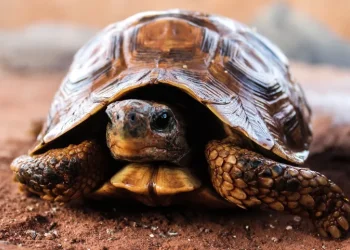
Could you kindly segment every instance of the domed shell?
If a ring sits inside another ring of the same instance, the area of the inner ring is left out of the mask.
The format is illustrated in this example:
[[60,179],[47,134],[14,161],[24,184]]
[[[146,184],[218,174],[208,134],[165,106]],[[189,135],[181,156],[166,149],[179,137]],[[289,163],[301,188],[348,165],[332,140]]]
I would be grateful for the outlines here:
[[162,12],[146,12],[135,15],[125,20],[108,26],[78,51],[68,73],[55,96],[46,122],[34,148],[30,153],[34,154],[48,143],[53,141],[132,89],[152,84],[167,84],[179,88],[209,108],[219,119],[257,144],[290,162],[300,164],[306,159],[311,138],[310,121],[310,111],[300,86],[291,78],[286,57],[269,41],[246,26],[232,20],[223,17],[194,12],[171,10]]

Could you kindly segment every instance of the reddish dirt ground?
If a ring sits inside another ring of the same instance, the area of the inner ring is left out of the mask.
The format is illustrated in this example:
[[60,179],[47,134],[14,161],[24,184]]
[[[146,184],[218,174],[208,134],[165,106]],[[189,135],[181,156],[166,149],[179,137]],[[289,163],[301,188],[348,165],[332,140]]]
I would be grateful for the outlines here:
[[[248,211],[238,210],[206,210],[195,208],[178,207],[162,208],[150,208],[142,206],[129,206],[116,202],[77,202],[65,205],[43,201],[34,196],[26,196],[18,191],[17,185],[13,182],[9,164],[14,157],[26,152],[34,138],[31,126],[36,121],[44,118],[54,93],[63,75],[22,75],[0,72],[2,76],[0,98],[1,123],[0,130],[0,249],[276,249],[350,249],[350,239],[335,241],[320,238],[308,219],[267,211],[252,210]],[[315,138],[312,147],[312,155],[308,162],[308,166],[324,173],[336,182],[350,195],[350,118],[348,113],[350,105],[348,98],[350,91],[350,72],[326,68],[314,68],[303,65],[293,65],[295,76],[302,82],[314,111],[314,126]]]

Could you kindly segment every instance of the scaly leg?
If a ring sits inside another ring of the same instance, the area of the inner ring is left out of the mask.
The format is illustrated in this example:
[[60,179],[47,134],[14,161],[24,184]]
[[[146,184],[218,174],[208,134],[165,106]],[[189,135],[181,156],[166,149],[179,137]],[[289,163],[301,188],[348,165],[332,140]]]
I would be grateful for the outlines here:
[[246,149],[241,148],[228,140],[222,141],[213,141],[208,144],[206,150],[206,156],[210,166],[211,178],[214,187],[221,196],[230,202],[234,203],[238,206],[244,208],[256,206],[268,207],[278,211],[288,211],[294,214],[306,215],[310,217],[321,235],[327,237],[328,233],[334,238],[339,238],[345,235],[349,231],[350,209],[349,201],[339,187],[323,175],[319,173],[305,168],[301,168],[279,163],[266,158],[259,154]]
[[50,150],[42,154],[33,156],[23,155],[15,159],[11,164],[11,169],[14,171],[16,179],[30,192],[38,194],[42,198],[47,200],[66,201],[79,198],[89,193],[101,184],[104,179],[105,171],[107,168],[107,158],[101,147],[94,141],[84,141],[77,145],[70,145],[65,148]]

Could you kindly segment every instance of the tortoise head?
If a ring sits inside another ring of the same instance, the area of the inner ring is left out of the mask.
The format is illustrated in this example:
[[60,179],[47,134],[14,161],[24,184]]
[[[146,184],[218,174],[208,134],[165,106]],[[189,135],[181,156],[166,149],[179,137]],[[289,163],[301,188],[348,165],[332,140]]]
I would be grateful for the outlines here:
[[150,101],[136,100],[132,98],[127,100],[119,101],[112,103],[107,107],[106,112],[110,120],[107,126],[106,139],[107,137],[107,144],[112,154],[115,159],[124,160],[132,162],[144,162],[165,161],[177,164],[188,154],[189,148],[185,136],[185,124],[182,116],[177,110],[166,105]]

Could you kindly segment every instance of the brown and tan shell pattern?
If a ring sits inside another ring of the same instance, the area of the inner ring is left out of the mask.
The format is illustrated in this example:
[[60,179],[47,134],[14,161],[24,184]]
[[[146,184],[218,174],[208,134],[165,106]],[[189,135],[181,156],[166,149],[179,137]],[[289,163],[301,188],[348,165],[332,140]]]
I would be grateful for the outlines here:
[[55,96],[45,125],[32,152],[32,154],[82,122],[130,90],[151,84],[168,84],[181,89],[206,106],[224,122],[264,148],[271,151],[287,160],[298,164],[303,162],[307,156],[311,135],[309,126],[310,112],[300,86],[291,79],[287,59],[277,48],[266,39],[247,27],[235,21],[222,17],[200,13],[176,10],[160,12],[149,12],[141,13],[107,27],[78,51],[68,73]]

